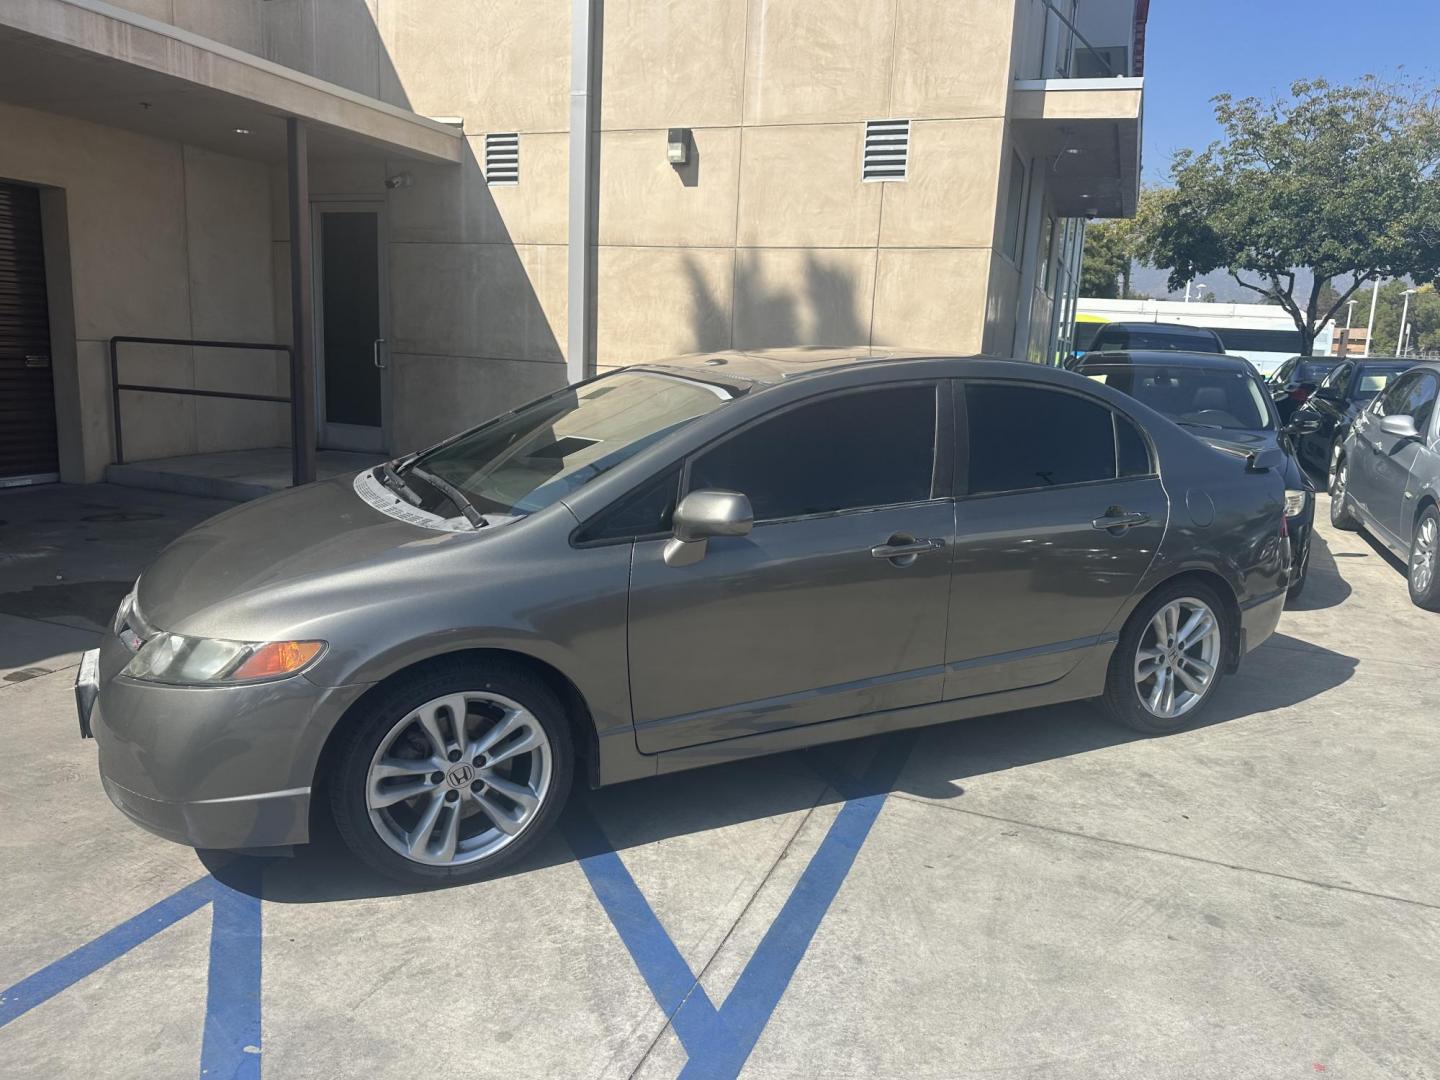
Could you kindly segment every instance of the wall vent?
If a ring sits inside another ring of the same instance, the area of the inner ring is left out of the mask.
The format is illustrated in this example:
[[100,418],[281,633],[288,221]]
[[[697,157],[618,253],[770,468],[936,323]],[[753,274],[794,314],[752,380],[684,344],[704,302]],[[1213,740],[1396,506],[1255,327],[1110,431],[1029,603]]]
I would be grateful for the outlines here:
[[907,179],[910,120],[881,120],[867,121],[862,170],[862,181],[902,181]]
[[518,148],[518,133],[490,133],[485,136],[485,170],[486,180],[489,185],[518,185],[519,173]]

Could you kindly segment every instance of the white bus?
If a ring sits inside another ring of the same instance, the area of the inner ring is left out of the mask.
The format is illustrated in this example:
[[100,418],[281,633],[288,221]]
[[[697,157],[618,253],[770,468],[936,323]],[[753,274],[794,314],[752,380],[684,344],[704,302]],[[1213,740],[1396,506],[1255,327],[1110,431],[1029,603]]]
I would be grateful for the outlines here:
[[[1300,334],[1290,316],[1282,309],[1274,305],[1142,300],[1113,300],[1080,297],[1078,301],[1074,347],[1076,351],[1083,352],[1099,326],[1109,322],[1150,322],[1190,325],[1212,330],[1220,337],[1227,353],[1246,357],[1263,374],[1268,374],[1287,359],[1300,353]],[[1316,355],[1330,355],[1334,324],[1327,324],[1316,338],[1312,351]]]

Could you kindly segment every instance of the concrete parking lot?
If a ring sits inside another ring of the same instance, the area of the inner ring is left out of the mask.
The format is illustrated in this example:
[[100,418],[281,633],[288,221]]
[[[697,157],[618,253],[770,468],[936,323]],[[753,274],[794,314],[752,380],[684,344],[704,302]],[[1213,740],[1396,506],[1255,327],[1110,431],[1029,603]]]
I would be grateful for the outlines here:
[[108,804],[96,777],[94,745],[78,739],[71,692],[74,667],[135,575],[167,539],[227,504],[98,486],[0,493],[0,1040],[0,1077],[720,1077],[1337,1077],[1385,1080],[1440,1075],[1440,618],[1410,606],[1401,569],[1361,536],[1329,530],[1323,496],[1309,589],[1272,638],[1224,688],[1206,727],[1162,739],[1138,739],[1081,705],[1027,711],[582,794],[531,861],[495,881],[459,888],[407,893],[356,868],[328,834],[290,859],[244,859],[180,848],[136,829]]

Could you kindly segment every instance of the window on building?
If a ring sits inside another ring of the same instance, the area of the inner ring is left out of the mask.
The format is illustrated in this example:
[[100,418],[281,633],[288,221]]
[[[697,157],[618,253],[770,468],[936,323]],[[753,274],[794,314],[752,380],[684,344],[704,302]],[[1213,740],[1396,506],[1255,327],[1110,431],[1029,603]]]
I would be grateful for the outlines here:
[[688,490],[712,488],[739,491],[749,498],[756,521],[921,501],[931,498],[936,432],[936,388],[932,383],[843,393],[791,409],[753,425],[696,457],[691,466]]
[[[1117,431],[1112,410],[1080,395],[1037,387],[1006,384],[968,384],[965,390],[969,471],[968,492],[973,495],[1019,491],[1114,479],[1117,475]],[[1127,468],[1139,467],[1134,446],[1128,435],[1124,449]],[[1141,440],[1146,473],[1150,460]]]
[[1003,241],[1003,251],[1012,262],[1018,263],[1023,237],[1026,182],[1026,167],[1019,154],[1012,152],[1012,156],[1007,191]]

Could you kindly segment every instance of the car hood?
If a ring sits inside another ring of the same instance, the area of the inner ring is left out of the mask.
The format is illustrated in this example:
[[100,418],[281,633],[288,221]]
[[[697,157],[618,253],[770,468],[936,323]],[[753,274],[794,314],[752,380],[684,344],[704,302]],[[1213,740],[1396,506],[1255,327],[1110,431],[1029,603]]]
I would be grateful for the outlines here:
[[1187,431],[1202,441],[1227,452],[1247,454],[1277,446],[1285,453],[1286,463],[1283,471],[1286,488],[1293,490],[1310,490],[1314,487],[1306,478],[1288,441],[1280,438],[1276,432],[1264,430],[1241,430],[1229,429],[1217,430],[1187,427]]
[[354,492],[352,475],[286,490],[242,505],[206,521],[174,541],[142,575],[137,585],[136,604],[145,622],[161,630],[254,640],[270,637],[278,620],[296,628],[334,610],[340,594],[375,593],[375,585],[420,572],[416,557],[474,540],[475,535],[433,530],[395,519],[366,503]]

